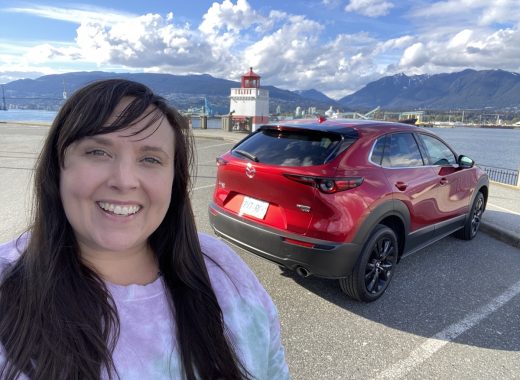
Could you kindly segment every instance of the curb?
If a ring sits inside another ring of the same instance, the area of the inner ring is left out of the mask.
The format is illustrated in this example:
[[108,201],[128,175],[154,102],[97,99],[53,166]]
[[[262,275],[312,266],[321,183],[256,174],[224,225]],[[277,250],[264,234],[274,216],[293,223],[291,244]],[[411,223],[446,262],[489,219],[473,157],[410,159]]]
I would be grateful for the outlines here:
[[490,180],[490,184],[508,189],[520,191],[520,186],[516,186],[508,184],[504,184],[504,183],[497,182]]
[[519,236],[512,232],[498,228],[495,225],[482,221],[480,228],[481,231],[503,242],[516,248],[520,248],[520,236]]

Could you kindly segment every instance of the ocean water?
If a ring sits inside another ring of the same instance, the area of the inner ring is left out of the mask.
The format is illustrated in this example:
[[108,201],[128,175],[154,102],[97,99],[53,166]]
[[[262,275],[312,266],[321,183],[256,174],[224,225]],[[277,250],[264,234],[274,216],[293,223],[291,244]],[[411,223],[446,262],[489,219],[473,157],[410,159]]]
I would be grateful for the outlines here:
[[457,154],[463,154],[475,160],[478,164],[516,170],[520,170],[520,129],[501,129],[479,128],[457,127],[455,128],[433,128],[428,130],[432,131],[444,140],[455,150]]
[[10,109],[6,111],[0,109],[0,122],[12,122],[14,121],[23,122],[52,123],[57,113],[56,111],[34,110],[28,110]]

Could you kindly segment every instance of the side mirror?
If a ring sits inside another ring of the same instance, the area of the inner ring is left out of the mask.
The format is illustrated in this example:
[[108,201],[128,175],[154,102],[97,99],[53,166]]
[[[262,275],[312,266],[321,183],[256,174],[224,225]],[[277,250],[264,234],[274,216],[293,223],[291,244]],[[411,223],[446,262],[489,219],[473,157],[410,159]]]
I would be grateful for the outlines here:
[[462,155],[461,154],[458,158],[458,165],[462,168],[470,168],[474,166],[475,162],[470,158],[466,156]]

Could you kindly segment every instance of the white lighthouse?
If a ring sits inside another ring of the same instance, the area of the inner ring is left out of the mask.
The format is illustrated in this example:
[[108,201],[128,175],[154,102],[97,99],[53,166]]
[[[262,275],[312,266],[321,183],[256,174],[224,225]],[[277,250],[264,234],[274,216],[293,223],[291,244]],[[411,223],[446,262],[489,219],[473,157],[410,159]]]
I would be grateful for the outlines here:
[[258,126],[269,121],[269,94],[268,90],[260,89],[260,76],[253,72],[252,66],[248,72],[242,76],[240,88],[232,88],[230,98],[230,113],[232,116],[233,129],[238,129],[243,130],[251,126],[251,131],[255,131]]

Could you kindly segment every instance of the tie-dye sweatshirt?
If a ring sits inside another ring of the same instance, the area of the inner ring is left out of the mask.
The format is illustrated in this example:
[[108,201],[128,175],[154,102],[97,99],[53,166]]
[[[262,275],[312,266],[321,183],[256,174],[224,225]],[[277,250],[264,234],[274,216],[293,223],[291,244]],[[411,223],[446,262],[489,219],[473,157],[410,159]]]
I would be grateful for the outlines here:
[[[282,380],[290,378],[280,337],[280,327],[276,309],[268,294],[248,267],[226,244],[208,235],[200,234],[199,238],[203,252],[211,259],[206,258],[206,264],[213,287],[224,316],[225,323],[234,346],[240,359],[254,379],[263,380]],[[162,279],[158,279],[147,285],[132,285],[124,286],[107,283],[108,288],[116,304],[120,321],[120,334],[113,355],[113,360],[119,376],[122,380],[165,379],[182,379],[179,353],[176,347],[175,324],[171,316],[167,295]],[[0,258],[1,268],[18,257],[19,251],[16,247],[16,240],[0,246]],[[0,369],[5,364],[5,355],[0,346]],[[105,372],[101,378],[108,378]]]

